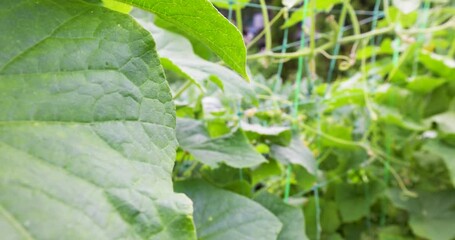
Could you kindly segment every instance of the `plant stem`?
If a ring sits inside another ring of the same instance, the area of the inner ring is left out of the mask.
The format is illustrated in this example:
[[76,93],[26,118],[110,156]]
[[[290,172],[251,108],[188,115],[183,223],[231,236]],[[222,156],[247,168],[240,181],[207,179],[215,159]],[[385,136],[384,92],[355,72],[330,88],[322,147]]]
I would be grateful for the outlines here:
[[[338,55],[339,53],[341,43],[338,41],[343,37],[345,21],[347,13],[347,8],[349,4],[349,0],[343,0],[343,5],[338,23],[338,30],[335,35],[334,33],[335,41],[335,46],[333,50],[333,55]],[[334,71],[336,64],[336,60],[332,59],[329,64],[329,68],[326,80],[330,87],[330,85],[332,81]],[[327,92],[330,88],[328,87],[323,95],[326,96]],[[320,117],[319,115],[318,118]]]
[[242,10],[240,4],[241,3],[237,3],[235,11],[236,11],[236,17],[237,27],[241,34],[243,34],[243,27]]
[[[315,37],[316,39],[316,1],[311,1],[310,4],[311,14],[310,37],[310,56],[309,54],[310,62],[309,66],[310,70],[310,76],[316,76],[316,72],[315,59],[316,55],[315,54],[316,42]],[[311,79],[307,79],[308,83],[311,83],[309,82],[313,80]]]
[[264,24],[265,34],[266,41],[265,42],[265,51],[267,52],[271,51],[272,46],[272,42],[271,29],[269,19],[267,6],[265,0],[260,0]]
[[302,123],[301,125],[303,129],[304,129],[319,135],[329,140],[337,143],[342,145],[355,147],[359,147],[367,150],[369,149],[366,145],[361,142],[358,142],[350,141],[338,138],[314,129],[307,125]]
[[[251,55],[248,56],[248,59],[256,59],[266,57],[285,58],[297,58],[301,56],[305,56],[310,55],[311,51],[307,48],[291,53],[274,53],[270,52],[266,53],[262,53]],[[318,53],[323,50],[326,50],[333,46],[333,42],[329,42],[323,45],[322,45],[314,50],[314,54]]]
[[348,57],[343,55],[330,55],[328,52],[324,51],[320,51],[321,54],[328,59],[333,59],[342,60],[348,62],[352,59]]
[[346,3],[346,9],[350,17],[350,21],[351,20],[355,36],[356,35],[360,35],[360,25],[354,9],[351,4],[350,4],[348,0]]
[[[252,47],[255,43],[265,35],[266,31],[265,27],[251,42],[247,44],[246,48],[248,49]],[[282,9],[282,10],[278,12],[276,16],[270,21],[270,28],[284,13],[284,9]]]
[[412,34],[429,33],[436,32],[440,31],[445,30],[448,28],[455,28],[455,17],[453,17],[445,23],[441,25],[431,27],[427,28],[421,28],[415,29],[403,30],[399,33],[406,34]]
[[455,40],[454,38],[450,51],[449,49],[448,56],[450,58],[455,57]]
[[390,25],[392,24],[392,22],[389,12],[389,0],[384,0],[383,3],[383,9],[387,23]]
[[189,80],[187,80],[183,86],[178,90],[177,91],[174,95],[173,99],[177,99],[180,95],[192,85],[192,82]]
[[[297,58],[300,56],[307,56],[311,54],[311,50],[306,48],[304,49],[290,53],[276,53],[268,52],[250,55],[249,54],[248,59],[256,59],[265,57],[284,58]],[[337,42],[341,43],[346,43],[351,42],[378,35],[381,35],[390,32],[394,30],[394,25],[389,26],[384,28],[378,29],[372,31],[357,35],[350,36],[342,38]],[[318,53],[323,50],[326,50],[330,48],[335,44],[333,40],[324,44],[319,47],[315,48],[314,53]]]
[[[371,104],[370,100],[368,96],[369,89],[368,88],[368,83],[367,78],[368,80],[368,74],[366,68],[366,57],[367,56],[363,55],[361,63],[362,78],[363,86],[363,92],[365,104],[367,109],[370,120],[375,121],[377,120],[377,116],[372,107]],[[367,44],[368,39],[364,39],[363,42],[362,47],[365,48]]]
[[381,35],[390,32],[394,30],[394,25],[389,25],[389,26],[384,28],[378,29],[364,33],[357,35],[348,36],[341,39],[340,40],[339,42],[342,43],[346,43],[355,41],[363,39],[373,37],[371,36]]
[[[360,29],[360,25],[354,9],[350,3],[348,1],[346,7],[350,17],[351,22],[352,22],[354,33],[354,35],[360,35],[361,33]],[[360,40],[356,40],[351,50],[351,56],[355,56],[355,53]]]

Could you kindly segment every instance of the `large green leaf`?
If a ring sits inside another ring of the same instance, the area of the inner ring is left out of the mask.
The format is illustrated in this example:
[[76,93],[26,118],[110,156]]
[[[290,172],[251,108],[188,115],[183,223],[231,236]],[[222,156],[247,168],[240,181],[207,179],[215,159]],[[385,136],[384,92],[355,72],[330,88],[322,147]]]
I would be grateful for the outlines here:
[[301,209],[284,203],[281,199],[274,195],[267,192],[262,192],[255,196],[254,200],[259,203],[277,216],[281,222],[282,222],[283,226],[277,239],[280,240],[304,240],[308,238],[305,233],[305,220]]
[[388,195],[393,204],[397,207],[408,211],[410,215],[409,224],[415,234],[422,237],[432,240],[450,240],[455,238],[455,191],[451,190],[440,192],[420,192],[418,198],[407,198],[401,195],[399,190],[395,189],[389,191]]
[[254,93],[251,86],[244,79],[234,72],[227,68],[218,64],[210,62],[196,55],[193,51],[191,42],[182,36],[158,27],[153,22],[153,16],[145,12],[136,9],[132,14],[141,24],[145,28],[151,32],[157,44],[156,48],[161,59],[163,66],[167,69],[175,72],[191,80],[202,88],[205,82],[211,79],[216,78],[215,82],[219,83],[227,96],[237,98],[248,97],[255,100]]
[[194,0],[190,1],[186,0],[119,0],[117,1],[127,3],[151,12],[163,19],[175,25],[183,31],[196,38],[205,44],[217,54],[225,63],[244,77],[248,78],[246,71],[246,49],[244,44],[242,35],[234,25],[233,25],[217,11],[215,7],[207,0]]
[[47,0],[0,0],[0,153],[0,232],[3,239],[195,239],[195,234],[191,216],[192,210],[191,201],[183,195],[173,193],[171,177],[176,146],[175,131],[175,114],[169,87],[166,82],[150,35],[128,16],[76,0],[57,1]]
[[202,122],[200,121],[189,119],[179,118],[177,126],[177,138],[180,144],[181,148],[189,152],[198,160],[212,167],[216,167],[219,163],[224,163],[229,166],[239,168],[251,167],[256,166],[266,161],[264,157],[257,152],[255,150],[250,144],[244,134],[239,129],[233,133],[216,138],[210,138],[206,128]]
[[280,220],[259,204],[247,198],[228,191],[218,189],[204,182],[192,180],[192,181],[179,182],[175,184],[175,191],[187,194],[192,200],[194,204],[194,219],[197,230],[198,239],[211,240],[276,240],[282,226]]

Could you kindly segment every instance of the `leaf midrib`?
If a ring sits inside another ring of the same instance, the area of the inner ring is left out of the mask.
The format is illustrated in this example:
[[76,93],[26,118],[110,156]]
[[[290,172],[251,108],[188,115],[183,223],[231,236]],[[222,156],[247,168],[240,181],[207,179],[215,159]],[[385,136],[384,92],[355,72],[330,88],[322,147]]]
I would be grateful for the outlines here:
[[4,216],[7,221],[12,224],[13,227],[27,240],[35,240],[35,239],[27,229],[16,219],[14,215],[13,215],[3,207],[3,206],[0,201],[0,215]]
[[63,121],[41,120],[16,120],[12,121],[4,120],[0,120],[0,125],[28,125],[32,124],[41,125],[39,124],[48,125],[86,125],[84,124],[91,125],[105,123],[139,123],[155,125],[160,127],[164,127],[169,129],[174,130],[174,128],[164,125],[152,122],[145,121],[139,120],[124,120],[120,119],[118,120],[105,120],[83,121]]

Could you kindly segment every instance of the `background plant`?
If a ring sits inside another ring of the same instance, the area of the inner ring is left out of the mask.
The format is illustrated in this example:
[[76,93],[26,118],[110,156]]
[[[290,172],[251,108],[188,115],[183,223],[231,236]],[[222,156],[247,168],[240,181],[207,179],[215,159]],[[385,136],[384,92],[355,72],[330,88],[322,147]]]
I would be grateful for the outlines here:
[[[300,235],[301,239],[412,239],[417,237],[432,239],[453,239],[453,213],[453,166],[454,156],[452,138],[453,93],[454,87],[451,74],[454,70],[453,33],[454,23],[452,2],[380,2],[366,6],[356,1],[309,1],[298,7],[292,7],[300,1],[290,1],[292,6],[288,8],[280,2],[243,2],[213,1],[216,6],[226,9],[225,13],[247,36],[251,22],[249,16],[260,13],[265,21],[255,33],[257,37],[247,44],[252,83],[256,98],[245,98],[241,101],[234,97],[210,90],[198,95],[195,87],[176,99],[182,103],[177,110],[177,116],[199,120],[200,131],[213,139],[194,145],[182,140],[175,170],[175,179],[201,178],[216,186],[251,198],[264,193],[276,195],[289,204],[304,209],[306,236]],[[233,156],[231,152],[248,153],[245,147],[237,146],[239,130],[243,131],[250,143],[268,161],[259,165],[257,155]],[[179,139],[187,139],[196,123],[185,119],[177,129]],[[206,153],[216,150],[224,155],[215,157]],[[213,159],[223,163],[213,170]],[[239,165],[238,157],[242,158],[243,166]]]

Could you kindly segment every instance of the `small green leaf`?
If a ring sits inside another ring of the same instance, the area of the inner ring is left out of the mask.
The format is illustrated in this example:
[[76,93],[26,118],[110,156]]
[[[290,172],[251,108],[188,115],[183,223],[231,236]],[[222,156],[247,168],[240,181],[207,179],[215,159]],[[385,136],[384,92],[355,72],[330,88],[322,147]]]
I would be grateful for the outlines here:
[[292,137],[292,133],[289,127],[273,126],[262,126],[258,124],[250,124],[245,122],[241,124],[242,131],[243,129],[247,135],[251,139],[259,139],[268,140],[273,143],[281,145],[289,145]]
[[399,22],[403,28],[409,28],[413,26],[417,21],[418,17],[418,11],[413,11],[403,15],[401,9],[391,6],[393,7],[390,7],[387,13],[388,14],[390,19],[395,22]]
[[200,171],[201,175],[205,180],[211,184],[224,189],[249,197],[251,197],[252,193],[252,187],[250,183],[250,173],[249,169],[245,168],[240,170],[236,168],[230,167],[222,163],[219,167],[215,168],[211,168],[207,166],[202,167]]
[[179,118],[177,122],[177,138],[180,144],[181,148],[189,152],[198,160],[209,166],[214,167],[221,163],[224,163],[229,166],[237,168],[242,168],[256,166],[266,161],[264,157],[258,153],[248,141],[243,132],[238,130],[233,133],[216,138],[211,139],[205,127],[202,122],[196,120]]
[[236,27],[220,14],[214,6],[208,0],[155,0],[151,1],[137,0],[117,0],[120,2],[124,2],[151,12],[163,19],[173,24],[192,36],[204,43],[213,51],[229,66],[243,77],[248,79],[246,68],[246,48],[244,44],[243,37]]
[[316,174],[316,161],[314,157],[312,152],[308,148],[308,147],[303,144],[302,140],[300,140],[299,136],[295,136],[291,141],[290,145],[288,146],[272,145],[271,150],[272,156],[276,159],[280,161],[284,164],[295,164],[299,165],[303,167],[310,173],[314,175]]
[[175,191],[184,193],[192,199],[194,210],[194,219],[197,231],[198,239],[211,240],[254,240],[258,239],[265,240],[276,240],[281,229],[282,225],[278,218],[259,204],[247,198],[228,191],[218,189],[204,182],[193,180],[192,181],[178,182],[175,185]]
[[267,144],[259,143],[261,144],[257,144],[255,147],[258,152],[262,154],[266,154],[270,153],[270,148]]
[[390,225],[380,229],[378,234],[379,240],[413,240],[414,238],[410,236],[406,236],[406,231],[407,229],[402,226],[398,225]]
[[282,172],[279,163],[273,160],[271,160],[267,162],[262,164],[254,169],[253,168],[252,175],[252,184],[255,185],[267,179],[272,177],[281,175]]

